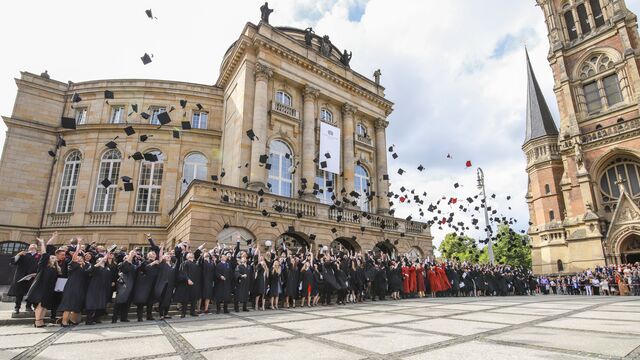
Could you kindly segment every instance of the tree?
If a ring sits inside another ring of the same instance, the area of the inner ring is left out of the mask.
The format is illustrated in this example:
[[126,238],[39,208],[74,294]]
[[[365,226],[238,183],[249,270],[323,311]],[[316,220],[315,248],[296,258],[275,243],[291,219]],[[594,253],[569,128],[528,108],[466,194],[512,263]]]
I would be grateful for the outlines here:
[[[493,251],[496,264],[505,264],[513,266],[521,266],[530,269],[532,264],[530,243],[527,236],[519,234],[505,225],[500,225],[493,244]],[[489,263],[488,248],[486,245],[482,250],[480,257],[480,262]]]
[[467,236],[460,236],[455,233],[448,233],[445,237],[438,249],[444,258],[452,260],[476,262],[478,261],[480,254],[480,250],[478,249],[476,240]]

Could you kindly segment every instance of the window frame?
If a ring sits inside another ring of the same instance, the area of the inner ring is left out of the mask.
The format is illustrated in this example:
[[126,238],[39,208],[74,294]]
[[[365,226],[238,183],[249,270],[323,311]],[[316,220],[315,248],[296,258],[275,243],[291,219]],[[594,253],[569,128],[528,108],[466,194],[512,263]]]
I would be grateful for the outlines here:
[[[290,146],[284,141],[280,139],[273,139],[269,145],[269,162],[271,165],[268,175],[268,183],[271,184],[270,190],[273,194],[286,197],[292,197],[294,192],[293,174],[288,171],[290,167],[294,165],[294,155]],[[275,144],[282,144],[289,151],[283,151],[280,149],[276,149]],[[283,190],[285,183],[290,185],[290,189],[289,193]],[[287,178],[282,175],[285,170],[287,174]],[[287,160],[286,156],[287,152],[290,156]],[[286,163],[286,168],[283,167]]]
[[157,117],[160,113],[165,113],[167,112],[167,108],[162,106],[154,106],[149,109],[151,110],[150,123],[152,125],[160,125],[160,123]]
[[[317,169],[315,178],[314,183],[318,185],[318,192],[315,197],[323,204],[332,204],[333,202],[332,196],[335,194],[336,185],[336,175],[330,172],[321,169]],[[328,180],[332,182],[331,189],[334,191],[327,191],[328,186],[327,185]],[[319,183],[320,180],[323,183]]]
[[[362,211],[367,212],[371,212],[371,205],[368,199],[368,193],[370,193],[370,173],[366,168],[361,165],[357,165],[354,169],[354,191],[358,192],[360,195],[357,200],[357,205]],[[357,170],[363,170],[360,172]],[[360,173],[364,171],[364,174]]]
[[[291,95],[287,92],[283,90],[277,90],[275,96],[275,101],[279,104],[290,107],[294,106],[293,105],[293,99]],[[283,100],[287,100],[288,98],[288,103]]]
[[[182,174],[181,189],[180,195],[184,194],[190,184],[194,180],[206,180],[208,171],[208,161],[207,157],[203,154],[199,152],[192,152],[186,155],[183,162]],[[200,162],[191,160],[189,160],[199,156],[204,161]],[[204,172],[203,176],[198,176],[199,170]],[[191,173],[188,180],[187,175],[189,172]],[[187,169],[187,167],[191,167],[191,169]]]
[[[137,190],[135,208],[135,212],[142,213],[156,213],[160,212],[161,199],[162,193],[162,185],[164,173],[164,154],[158,150],[151,150],[144,153],[152,153],[158,156],[158,161],[154,162],[143,160],[140,165]],[[155,190],[157,190],[157,197],[155,206],[151,206]],[[149,168],[147,177],[142,177],[147,166]],[[154,184],[153,179],[159,179],[159,184]],[[142,191],[146,189],[146,194]],[[141,199],[145,202],[141,204]],[[159,176],[156,175],[159,171]]]
[[333,124],[335,124],[333,114],[330,110],[325,107],[322,107],[320,110],[320,120],[326,123]]
[[[92,208],[92,212],[106,213],[115,211],[115,198],[117,194],[117,182],[119,175],[122,162],[122,154],[116,149],[110,149],[103,154],[100,161],[100,165],[98,171],[97,182],[94,196],[94,200]],[[111,185],[106,189],[101,183],[106,177],[111,181]],[[104,177],[103,178],[103,173],[105,173],[103,166],[109,166]],[[117,154],[116,157],[112,157],[112,154]],[[101,204],[97,203],[100,198],[101,200]]]
[[[363,137],[368,137],[368,129],[362,122],[358,122],[356,126],[356,135]],[[361,128],[363,131],[363,133],[360,133]]]
[[[111,108],[111,113],[109,119],[109,123],[112,124],[121,124],[125,122],[125,113],[126,107],[123,105],[112,105]],[[116,114],[119,113],[119,115],[117,119],[116,118]]]
[[[192,113],[191,120],[191,127],[195,129],[207,129],[208,127],[208,112],[204,111],[195,111]],[[196,119],[197,116],[197,121]]]
[[[608,203],[610,202],[617,201],[621,196],[617,182],[618,181],[617,177],[620,176],[625,180],[625,191],[633,200],[640,198],[640,163],[631,158],[625,157],[617,157],[609,162],[605,168],[600,172],[600,176],[598,178],[598,187],[603,201]],[[630,167],[635,170],[635,176],[631,178],[629,166]],[[608,193],[603,186],[603,181],[607,181]],[[620,174],[619,169],[621,165],[625,174]]]
[[85,125],[87,122],[88,107],[78,107],[76,108],[75,109],[74,117],[75,119],[76,125]]
[[[69,214],[73,212],[79,176],[82,160],[82,153],[78,150],[72,150],[65,158],[60,184],[60,188],[58,194],[58,198],[56,202],[56,213],[61,214]],[[70,172],[68,176],[66,172]]]

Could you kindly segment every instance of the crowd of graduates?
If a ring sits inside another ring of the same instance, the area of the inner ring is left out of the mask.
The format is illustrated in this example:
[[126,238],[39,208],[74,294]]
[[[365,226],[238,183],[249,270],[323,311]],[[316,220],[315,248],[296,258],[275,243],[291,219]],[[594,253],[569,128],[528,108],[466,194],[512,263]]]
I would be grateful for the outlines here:
[[65,327],[78,324],[84,312],[86,325],[98,324],[107,313],[108,304],[112,303],[111,322],[128,322],[129,310],[135,307],[138,321],[170,318],[169,307],[176,303],[181,317],[223,312],[228,314],[230,305],[236,311],[276,309],[300,306],[341,305],[366,301],[395,300],[412,297],[533,295],[538,283],[529,271],[503,266],[441,262],[392,255],[378,251],[360,252],[330,249],[326,247],[289,249],[284,245],[277,246],[266,241],[266,251],[254,245],[241,250],[240,241],[233,249],[220,245],[208,250],[204,245],[194,248],[187,242],[178,243],[172,250],[156,244],[148,233],[150,249],[145,255],[138,248],[126,251],[115,246],[108,248],[94,244],[84,244],[81,238],[73,238],[66,245],[54,246],[58,234],[54,234],[46,244],[41,238],[26,251],[17,254],[11,261],[17,268],[9,295],[16,296],[16,313],[20,310],[22,300],[26,299],[28,311],[35,307],[35,327],[44,327],[46,314],[50,310],[51,322]]

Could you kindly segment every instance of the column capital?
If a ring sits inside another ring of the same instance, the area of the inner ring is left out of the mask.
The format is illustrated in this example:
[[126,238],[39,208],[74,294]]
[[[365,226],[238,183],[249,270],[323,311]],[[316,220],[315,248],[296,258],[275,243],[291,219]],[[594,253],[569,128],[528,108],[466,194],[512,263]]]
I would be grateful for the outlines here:
[[261,62],[256,62],[255,68],[255,72],[254,72],[256,80],[269,80],[273,75],[273,68]]
[[305,85],[303,89],[303,96],[305,101],[314,101],[319,96],[320,92],[320,90],[316,88],[309,85]]
[[375,121],[375,129],[378,130],[383,130],[387,128],[389,124],[389,123],[386,119],[382,118],[377,118]]
[[345,115],[349,114],[353,116],[357,112],[358,108],[355,106],[345,103],[344,105],[343,103],[342,110],[343,114]]

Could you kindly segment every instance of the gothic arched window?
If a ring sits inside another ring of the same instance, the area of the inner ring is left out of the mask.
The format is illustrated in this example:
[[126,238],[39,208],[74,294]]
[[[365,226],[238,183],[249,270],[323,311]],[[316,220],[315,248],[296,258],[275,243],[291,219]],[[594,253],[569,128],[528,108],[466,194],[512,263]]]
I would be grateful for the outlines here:
[[114,206],[121,161],[121,154],[115,148],[104,153],[101,160],[97,182],[93,210],[95,212],[110,212],[114,211]]
[[618,181],[622,180],[625,186],[625,190],[631,197],[635,199],[640,197],[640,164],[633,159],[620,157],[615,159],[609,163],[603,172],[600,178],[600,189],[605,203],[617,200],[620,196]]
[[272,193],[283,196],[291,197],[293,193],[293,154],[288,145],[280,140],[275,140],[270,143],[269,163],[271,164],[268,181]]
[[65,160],[60,190],[56,210],[57,213],[68,213],[72,212],[75,198],[82,156],[79,150],[75,150],[68,154]]
[[582,87],[587,112],[590,114],[599,112],[603,108],[607,109],[624,100],[620,85],[620,81],[615,69],[615,62],[606,54],[594,54],[587,59],[580,67],[580,79],[584,80]]

